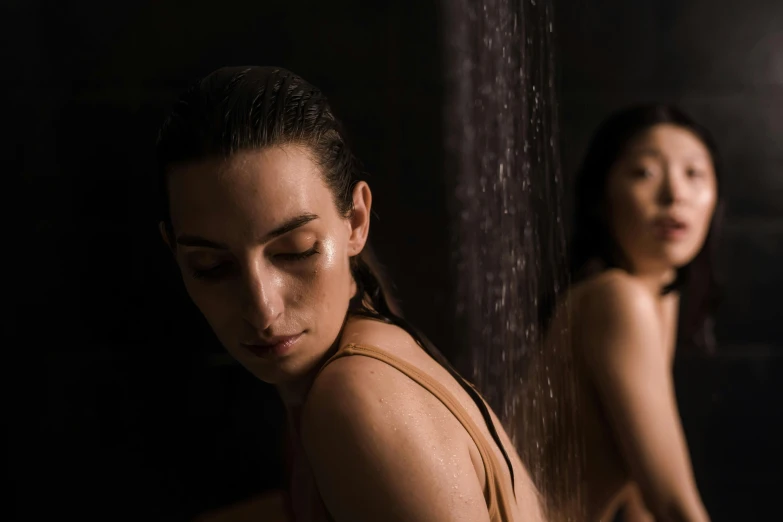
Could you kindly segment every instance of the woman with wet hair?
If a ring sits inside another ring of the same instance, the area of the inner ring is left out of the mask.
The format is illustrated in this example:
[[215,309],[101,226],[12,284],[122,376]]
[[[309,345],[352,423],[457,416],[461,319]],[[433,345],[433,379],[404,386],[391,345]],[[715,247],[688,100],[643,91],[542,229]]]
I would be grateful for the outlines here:
[[345,140],[344,134],[323,93],[300,77],[279,67],[221,68],[195,84],[175,103],[161,130],[158,151],[164,207],[159,230],[177,261],[186,290],[228,352],[257,378],[276,387],[285,406],[293,451],[291,503],[296,521],[526,521],[542,521],[537,493],[501,425],[474,388],[455,372],[433,345],[394,311],[367,256],[372,195]]
[[[657,104],[632,107],[612,115],[595,133],[577,177],[575,211],[570,249],[572,284],[568,294],[579,395],[578,413],[579,433],[584,436],[584,481],[589,521],[609,520],[625,507],[624,521],[704,522],[709,520],[696,486],[676,404],[672,372],[676,344],[710,348],[709,319],[714,288],[710,258],[719,193],[716,151],[709,133],[678,108]],[[565,313],[555,318],[554,328],[561,328]],[[686,305],[680,315],[681,297]]]

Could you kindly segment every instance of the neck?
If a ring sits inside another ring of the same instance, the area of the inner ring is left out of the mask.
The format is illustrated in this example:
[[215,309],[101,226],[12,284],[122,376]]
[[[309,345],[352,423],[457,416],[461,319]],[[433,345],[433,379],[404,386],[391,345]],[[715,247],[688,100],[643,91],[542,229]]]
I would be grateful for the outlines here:
[[303,375],[285,382],[280,383],[275,386],[286,410],[289,421],[295,433],[298,433],[299,421],[300,416],[308,395],[319,372],[328,359],[336,352],[339,346],[340,337],[338,337],[331,347],[315,361],[307,372]]
[[297,439],[300,429],[300,420],[303,408],[310,389],[321,366],[319,363],[316,367],[305,376],[296,380],[276,385],[276,388],[285,408],[289,426],[292,435]]
[[675,268],[671,267],[647,267],[643,269],[638,267],[635,267],[628,271],[640,280],[652,291],[659,295],[664,288],[675,280],[677,273]]
[[283,403],[287,410],[296,409],[301,409],[305,401],[318,369],[314,369],[313,371],[309,372],[307,376],[288,382],[276,385],[277,391],[281,398]]

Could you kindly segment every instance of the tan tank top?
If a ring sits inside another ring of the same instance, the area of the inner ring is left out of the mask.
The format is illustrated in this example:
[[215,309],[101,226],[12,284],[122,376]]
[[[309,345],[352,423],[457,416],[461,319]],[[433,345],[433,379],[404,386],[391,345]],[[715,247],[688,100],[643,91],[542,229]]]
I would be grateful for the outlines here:
[[475,444],[481,457],[486,477],[486,482],[484,494],[491,522],[511,522],[511,504],[514,498],[514,492],[507,486],[501,473],[501,466],[487,441],[474,421],[456,399],[450,391],[437,381],[414,366],[387,352],[376,347],[354,344],[348,344],[342,348],[324,364],[319,373],[332,362],[342,357],[358,355],[369,357],[385,363],[401,372],[424,388],[444,404],[465,429]]

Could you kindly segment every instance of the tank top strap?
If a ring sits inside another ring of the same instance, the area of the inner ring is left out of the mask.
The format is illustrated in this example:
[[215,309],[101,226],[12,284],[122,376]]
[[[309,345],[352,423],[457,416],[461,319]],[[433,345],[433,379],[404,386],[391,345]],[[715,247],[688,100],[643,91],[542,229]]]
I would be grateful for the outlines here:
[[322,366],[318,373],[322,372],[328,365],[339,358],[357,355],[369,357],[383,362],[396,369],[421,386],[429,392],[447,408],[461,424],[475,444],[481,457],[486,477],[485,496],[491,522],[507,522],[511,520],[511,513],[509,502],[513,495],[508,493],[500,474],[500,465],[485,438],[472,418],[449,390],[430,376],[409,363],[384,350],[373,346],[350,343],[340,349]]

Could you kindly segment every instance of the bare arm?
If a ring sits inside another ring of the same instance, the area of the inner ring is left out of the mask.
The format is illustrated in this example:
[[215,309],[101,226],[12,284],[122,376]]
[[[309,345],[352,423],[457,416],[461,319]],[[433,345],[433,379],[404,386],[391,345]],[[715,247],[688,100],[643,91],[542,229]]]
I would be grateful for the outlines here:
[[434,406],[442,406],[414,382],[380,362],[362,357],[351,357],[335,361],[319,378],[311,391],[303,416],[302,435],[305,448],[321,495],[329,511],[337,522],[391,522],[490,521],[482,488],[471,460],[469,450],[457,421]]
[[579,329],[577,333],[592,380],[598,389],[605,409],[608,413],[623,455],[633,478],[639,486],[644,503],[658,522],[707,522],[709,518],[702,504],[692,472],[690,460],[676,405],[671,372],[664,349],[664,343],[654,297],[634,282],[618,277],[607,280],[587,293],[579,306],[577,324]]

